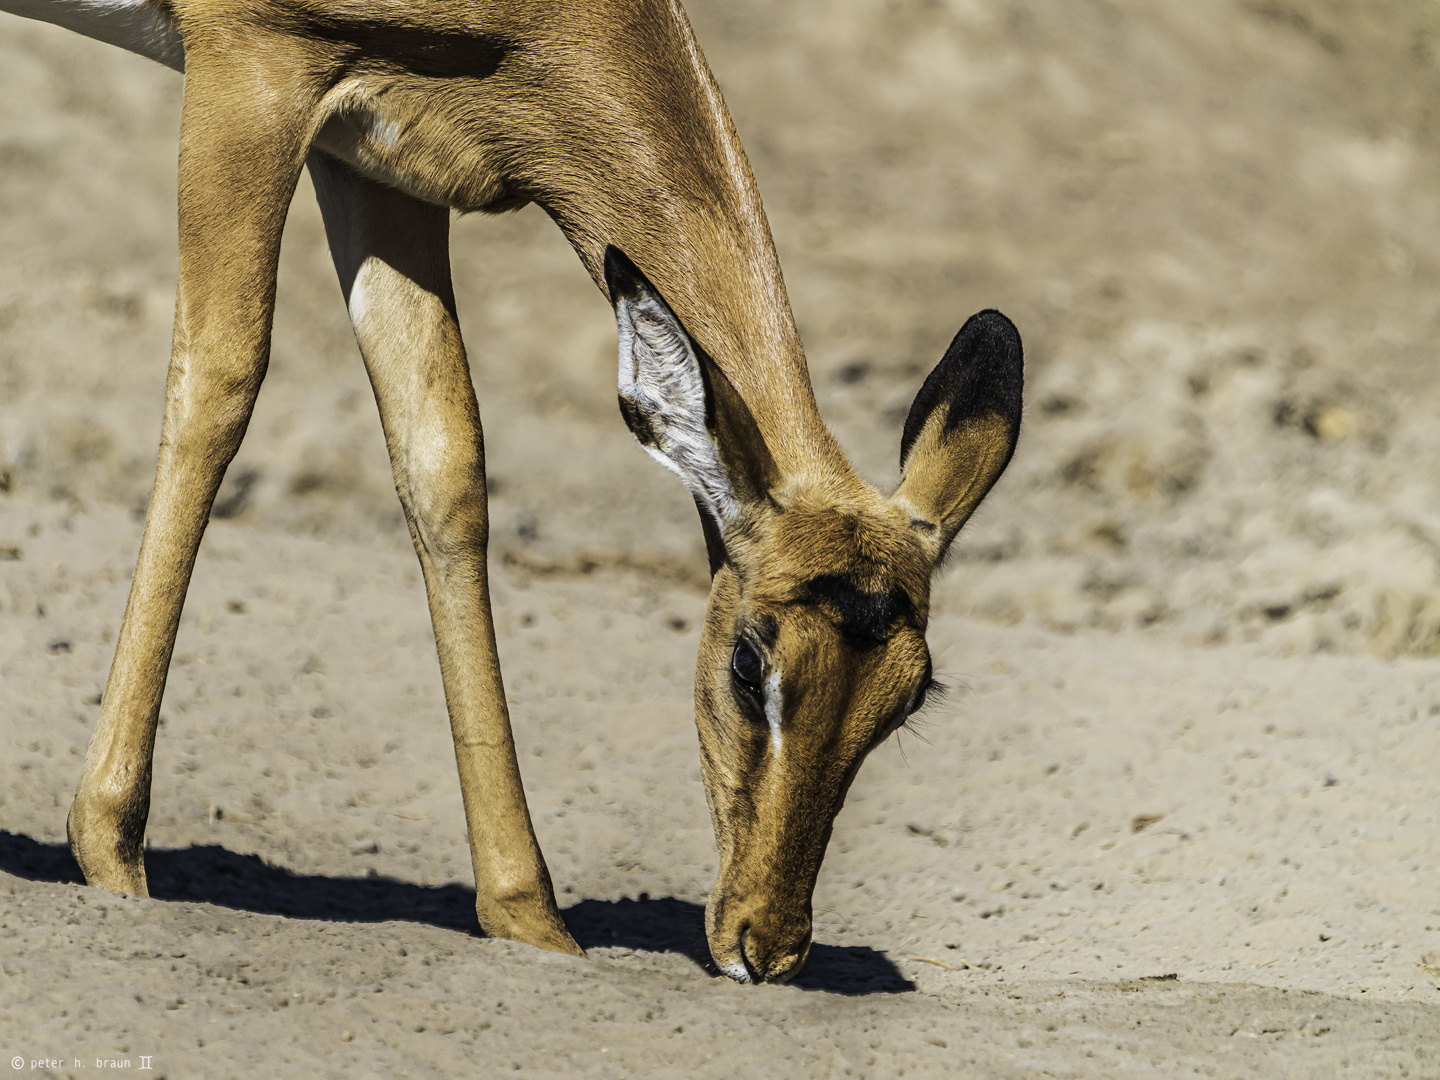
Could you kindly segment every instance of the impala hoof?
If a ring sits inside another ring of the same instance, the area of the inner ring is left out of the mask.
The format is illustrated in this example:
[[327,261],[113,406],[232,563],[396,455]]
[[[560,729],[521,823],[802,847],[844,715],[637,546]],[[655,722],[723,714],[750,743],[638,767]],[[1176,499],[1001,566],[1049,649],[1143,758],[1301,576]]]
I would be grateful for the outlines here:
[[66,829],[71,850],[88,886],[113,892],[145,897],[149,896],[143,857],[143,819],[137,836],[133,824],[126,829],[126,814],[77,795],[67,817]]
[[553,903],[535,902],[521,906],[512,901],[505,903],[491,903],[477,902],[477,915],[481,928],[487,937],[516,941],[549,951],[580,957],[587,955],[570,934]]

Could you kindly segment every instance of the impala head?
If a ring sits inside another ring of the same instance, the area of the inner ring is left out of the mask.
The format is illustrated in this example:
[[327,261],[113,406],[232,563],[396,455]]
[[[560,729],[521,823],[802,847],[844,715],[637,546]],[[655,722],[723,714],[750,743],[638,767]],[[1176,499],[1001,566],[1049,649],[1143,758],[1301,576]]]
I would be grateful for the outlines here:
[[889,497],[845,471],[843,475],[784,475],[775,462],[747,405],[643,275],[613,247],[606,255],[606,276],[620,331],[619,397],[622,414],[643,448],[687,483],[700,509],[711,557],[712,587],[699,649],[695,697],[702,770],[721,862],[705,917],[710,948],[718,967],[740,982],[784,981],[800,969],[811,945],[811,896],[836,815],[863,759],[922,705],[933,682],[925,636],[931,576],[958,531],[997,479],[1013,454],[1019,424],[1022,380],[1021,342],[1011,322],[995,311],[970,318],[920,390],[904,427],[901,443],[902,480]]

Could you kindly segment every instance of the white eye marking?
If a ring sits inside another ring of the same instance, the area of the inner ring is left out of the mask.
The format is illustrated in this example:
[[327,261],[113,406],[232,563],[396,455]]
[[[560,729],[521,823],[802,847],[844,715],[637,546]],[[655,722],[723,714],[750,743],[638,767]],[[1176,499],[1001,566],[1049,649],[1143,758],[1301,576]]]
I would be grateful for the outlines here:
[[781,691],[781,681],[782,673],[776,669],[765,683],[765,713],[769,725],[774,753],[778,758],[782,748],[782,737],[781,724],[783,713],[783,699]]

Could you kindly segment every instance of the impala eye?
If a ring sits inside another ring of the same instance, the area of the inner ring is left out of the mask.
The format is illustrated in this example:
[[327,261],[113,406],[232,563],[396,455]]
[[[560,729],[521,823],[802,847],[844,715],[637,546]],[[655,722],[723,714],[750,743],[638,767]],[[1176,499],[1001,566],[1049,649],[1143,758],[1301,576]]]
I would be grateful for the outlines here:
[[931,662],[927,657],[927,666],[923,677],[906,710],[907,716],[912,715],[924,707],[929,693],[938,686],[933,677],[933,668]]
[[924,707],[928,694],[931,685],[926,681],[916,692],[908,706],[906,712],[907,716],[914,714]]
[[757,651],[743,636],[736,643],[732,656],[731,669],[733,678],[751,695],[758,701],[761,697],[761,686],[764,676],[763,663]]

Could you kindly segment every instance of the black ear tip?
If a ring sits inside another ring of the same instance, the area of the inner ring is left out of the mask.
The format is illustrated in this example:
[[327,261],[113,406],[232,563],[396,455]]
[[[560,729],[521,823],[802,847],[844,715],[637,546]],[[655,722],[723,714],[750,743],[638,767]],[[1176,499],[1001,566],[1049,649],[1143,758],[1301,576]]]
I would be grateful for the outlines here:
[[606,246],[604,257],[604,273],[606,285],[612,305],[624,298],[632,298],[638,295],[642,289],[648,287],[648,281],[627,255],[617,247],[612,244]]
[[902,469],[910,450],[929,416],[938,408],[946,408],[946,428],[950,431],[974,418],[992,414],[1005,418],[1012,428],[1012,440],[1019,427],[1023,392],[1023,347],[1018,330],[1010,319],[996,309],[986,309],[971,316],[957,333],[939,363],[924,382],[910,410],[902,433],[901,456]]
[[956,335],[937,369],[950,369],[955,380],[953,409],[957,404],[964,415],[990,408],[1018,420],[1023,383],[1024,358],[1021,337],[1013,322],[998,310],[986,309],[971,316]]
[[949,351],[980,352],[993,356],[1002,357],[1016,363],[1023,363],[1023,346],[1019,332],[1013,322],[1001,312],[995,309],[984,309],[968,318],[952,343]]

